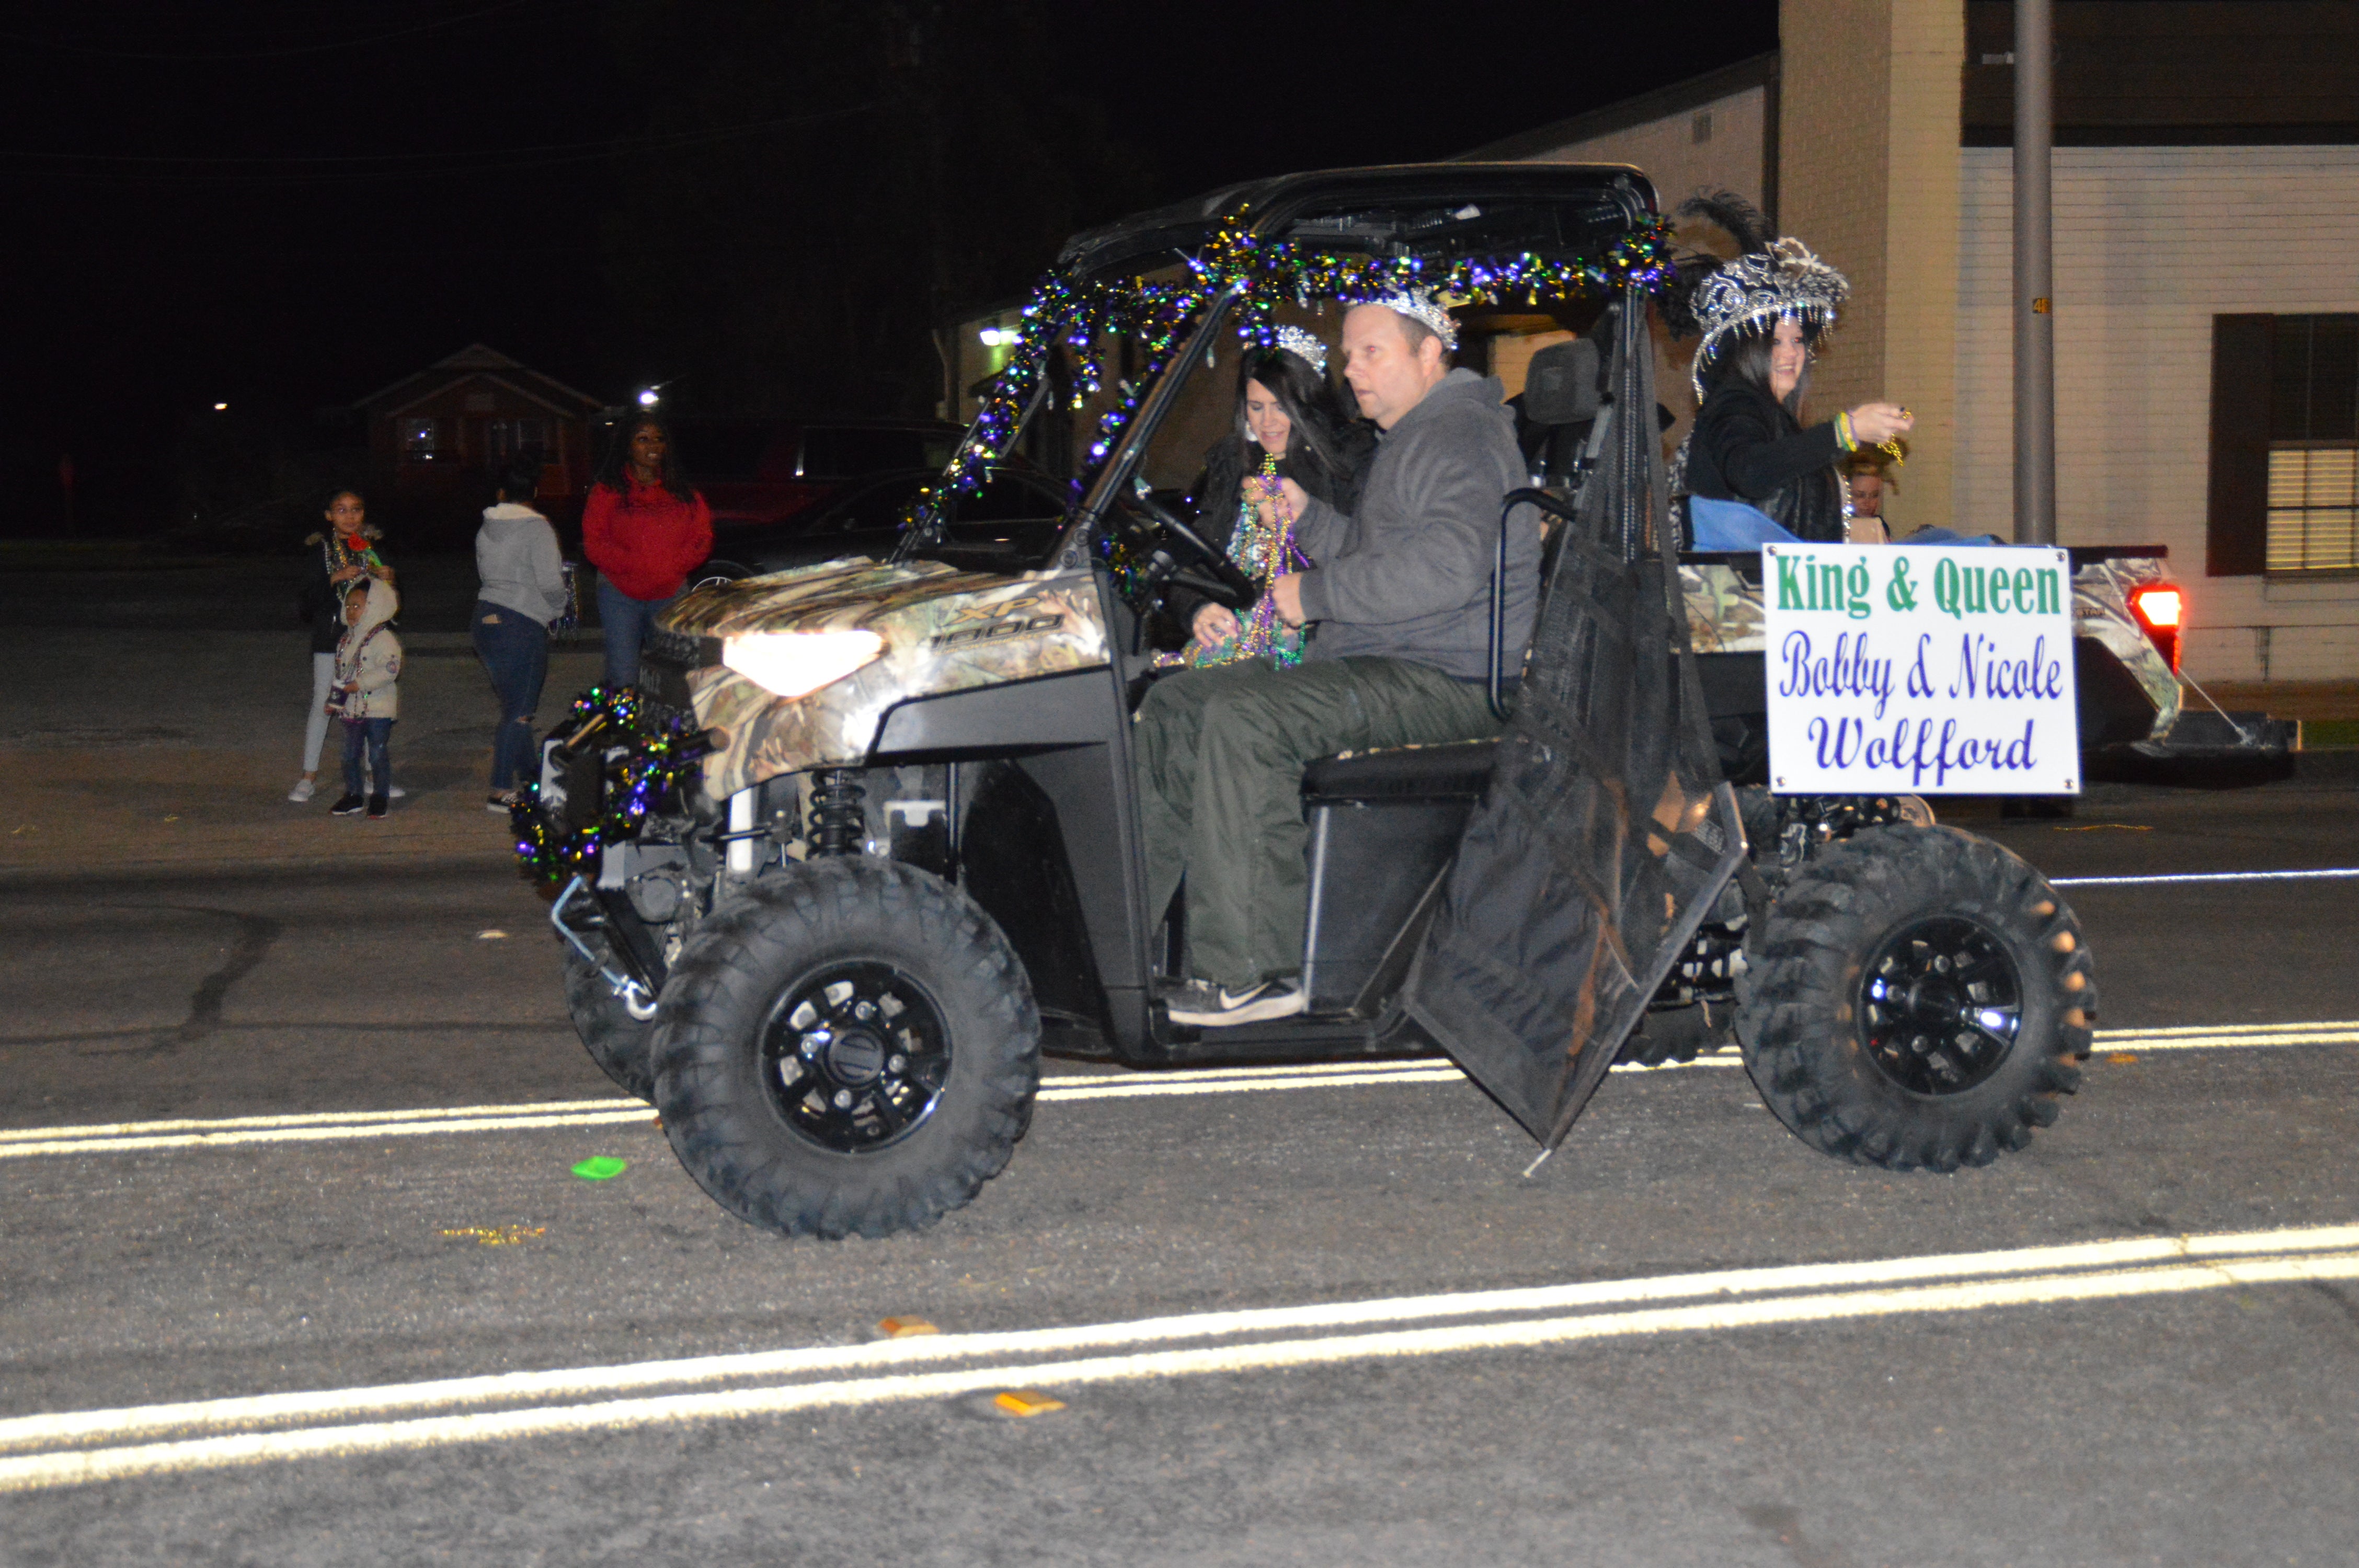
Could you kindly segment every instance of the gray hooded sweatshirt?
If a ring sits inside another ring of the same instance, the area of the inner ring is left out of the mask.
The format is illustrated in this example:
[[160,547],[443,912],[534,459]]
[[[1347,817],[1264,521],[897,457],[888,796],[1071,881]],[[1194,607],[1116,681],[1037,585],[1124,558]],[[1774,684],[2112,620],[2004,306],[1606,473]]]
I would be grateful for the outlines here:
[[[1382,436],[1354,516],[1346,516],[1313,498],[1297,526],[1298,541],[1315,566],[1300,577],[1306,619],[1319,623],[1305,657],[1383,656],[1429,665],[1460,679],[1481,679],[1487,670],[1489,588],[1504,494],[1528,482],[1499,380],[1455,368]],[[1537,599],[1540,537],[1533,509],[1520,507],[1509,524],[1504,668],[1515,679],[1530,633]]]
[[485,509],[474,544],[481,587],[478,597],[484,601],[512,610],[544,626],[559,618],[569,603],[561,568],[561,557],[553,527],[541,514],[526,506],[502,503]]

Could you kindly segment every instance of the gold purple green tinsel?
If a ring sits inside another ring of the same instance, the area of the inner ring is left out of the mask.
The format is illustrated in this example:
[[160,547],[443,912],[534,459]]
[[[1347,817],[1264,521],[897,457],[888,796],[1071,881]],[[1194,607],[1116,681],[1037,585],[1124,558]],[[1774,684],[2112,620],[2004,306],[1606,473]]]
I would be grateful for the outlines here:
[[[1234,288],[1240,297],[1239,335],[1266,347],[1275,342],[1274,308],[1283,301],[1370,298],[1406,286],[1425,288],[1450,305],[1513,305],[1592,297],[1632,286],[1658,292],[1672,277],[1669,221],[1657,217],[1634,227],[1601,255],[1561,258],[1522,254],[1448,260],[1332,254],[1253,234],[1247,207],[1224,216],[1200,254],[1188,260],[1189,277],[1176,281],[1085,280],[1059,270],[1042,276],[1024,309],[1018,339],[984,400],[976,420],[942,477],[920,502],[928,523],[939,524],[940,508],[951,494],[974,492],[989,464],[1010,447],[1021,420],[1046,386],[1051,352],[1060,342],[1072,352],[1071,407],[1078,411],[1103,388],[1103,344],[1111,333],[1129,339],[1138,354],[1139,373],[1116,384],[1114,403],[1101,416],[1088,459],[1091,470],[1103,462],[1194,322],[1212,303]],[[1117,546],[1108,554],[1118,578],[1136,571]]]
[[[1293,511],[1283,496],[1277,457],[1265,455],[1259,472],[1242,481],[1238,516],[1227,553],[1263,590],[1249,611],[1238,620],[1235,630],[1208,647],[1192,641],[1181,650],[1158,654],[1153,662],[1158,668],[1186,667],[1208,668],[1263,657],[1278,668],[1300,665],[1306,640],[1301,630],[1285,625],[1279,617],[1270,586],[1280,574],[1310,566],[1295,541]],[[1263,521],[1261,503],[1270,505],[1270,521]]]
[[567,747],[595,740],[603,760],[603,807],[596,821],[578,829],[555,821],[541,808],[539,779],[526,783],[510,815],[519,862],[532,874],[557,887],[577,875],[595,877],[605,844],[632,839],[653,806],[693,767],[708,748],[691,719],[667,710],[658,719],[633,688],[591,687],[573,702],[568,717],[549,736]]

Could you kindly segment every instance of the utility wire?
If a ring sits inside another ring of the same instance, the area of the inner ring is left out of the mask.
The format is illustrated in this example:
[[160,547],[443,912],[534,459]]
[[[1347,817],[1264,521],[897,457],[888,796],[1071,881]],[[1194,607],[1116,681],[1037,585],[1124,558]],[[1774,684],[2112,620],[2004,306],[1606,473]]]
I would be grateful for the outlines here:
[[0,38],[16,44],[95,58],[168,62],[198,63],[277,59],[341,51],[450,28],[534,4],[537,0],[502,0],[495,4],[447,17],[351,39],[246,50],[194,52],[120,49],[46,38],[17,32],[0,32]]
[[[0,172],[115,182],[169,179],[177,183],[245,184],[316,180],[369,180],[440,178],[599,161],[620,153],[666,150],[712,144],[859,114],[877,106],[874,102],[717,130],[663,133],[589,142],[449,152],[359,155],[124,155],[0,149]],[[24,167],[6,168],[4,160],[19,160]]]

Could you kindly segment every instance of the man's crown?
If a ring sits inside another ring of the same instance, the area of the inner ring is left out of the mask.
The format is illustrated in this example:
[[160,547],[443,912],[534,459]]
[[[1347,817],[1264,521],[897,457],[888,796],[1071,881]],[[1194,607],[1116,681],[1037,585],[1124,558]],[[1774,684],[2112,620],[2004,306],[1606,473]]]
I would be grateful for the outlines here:
[[1413,287],[1401,287],[1365,301],[1378,305],[1419,322],[1440,339],[1446,350],[1454,351],[1458,345],[1458,327],[1449,310],[1426,289]]

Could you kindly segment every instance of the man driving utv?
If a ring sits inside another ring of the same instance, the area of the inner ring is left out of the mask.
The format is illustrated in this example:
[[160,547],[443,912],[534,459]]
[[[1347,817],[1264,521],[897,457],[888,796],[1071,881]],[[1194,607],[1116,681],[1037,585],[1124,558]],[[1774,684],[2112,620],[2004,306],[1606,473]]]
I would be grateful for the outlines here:
[[[1301,665],[1278,668],[1260,659],[1173,676],[1154,685],[1138,712],[1135,745],[1150,910],[1163,911],[1184,877],[1192,979],[1167,999],[1175,1023],[1219,1027],[1299,1013],[1307,880],[1299,786],[1306,764],[1336,752],[1470,741],[1499,731],[1486,701],[1489,588],[1504,494],[1526,481],[1501,383],[1448,364],[1457,329],[1446,309],[1421,291],[1408,290],[1353,308],[1343,319],[1344,373],[1363,412],[1383,432],[1355,516],[1343,516],[1286,481],[1307,567],[1271,584],[1278,612],[1289,624],[1315,626]],[[1521,509],[1509,528],[1504,659],[1512,680],[1528,640],[1537,600],[1539,535],[1533,514]]]

